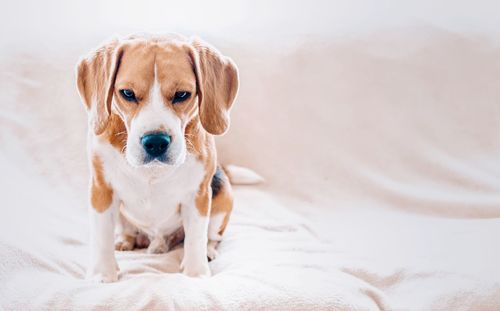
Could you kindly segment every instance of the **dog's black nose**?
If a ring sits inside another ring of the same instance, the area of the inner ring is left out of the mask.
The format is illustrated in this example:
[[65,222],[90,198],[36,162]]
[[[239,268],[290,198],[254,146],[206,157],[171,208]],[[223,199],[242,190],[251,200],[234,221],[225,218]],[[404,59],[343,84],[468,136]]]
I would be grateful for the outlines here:
[[167,150],[171,140],[171,138],[168,134],[164,133],[154,133],[146,135],[141,138],[141,143],[144,149],[148,155],[154,158],[160,157],[165,154]]

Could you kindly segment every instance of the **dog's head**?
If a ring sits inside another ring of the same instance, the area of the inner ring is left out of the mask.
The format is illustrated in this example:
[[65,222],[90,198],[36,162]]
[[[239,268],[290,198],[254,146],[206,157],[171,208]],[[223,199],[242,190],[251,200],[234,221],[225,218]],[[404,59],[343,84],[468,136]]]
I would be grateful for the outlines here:
[[94,51],[90,56],[80,61],[77,68],[77,82],[80,95],[89,112],[89,124],[95,135],[101,135],[109,126],[111,114],[116,114],[124,122],[126,133],[125,157],[132,166],[169,165],[179,165],[183,163],[187,154],[185,135],[186,125],[195,119],[210,134],[219,135],[225,133],[229,126],[229,112],[238,91],[238,72],[233,62],[205,43],[175,35],[159,37],[136,36],[121,40],[115,40]]

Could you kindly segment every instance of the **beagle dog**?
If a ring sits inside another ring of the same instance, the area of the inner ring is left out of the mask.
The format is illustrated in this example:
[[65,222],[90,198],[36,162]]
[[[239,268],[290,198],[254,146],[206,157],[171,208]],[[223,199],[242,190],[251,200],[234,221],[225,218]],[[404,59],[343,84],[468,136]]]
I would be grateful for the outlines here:
[[148,246],[148,253],[168,252],[168,240],[179,236],[179,229],[184,240],[184,256],[181,263],[181,270],[186,275],[194,277],[210,276],[208,261],[216,256],[215,248],[227,225],[233,206],[232,192],[228,177],[218,164],[213,135],[220,135],[226,132],[230,122],[229,113],[237,94],[239,82],[237,68],[231,59],[224,56],[211,46],[197,39],[191,39],[178,35],[138,35],[106,43],[80,61],[77,67],[77,85],[80,96],[88,112],[89,124],[87,149],[91,172],[90,177],[89,205],[91,229],[90,242],[91,258],[86,277],[97,282],[115,282],[118,277],[118,267],[114,254],[114,250],[131,250],[135,247]]

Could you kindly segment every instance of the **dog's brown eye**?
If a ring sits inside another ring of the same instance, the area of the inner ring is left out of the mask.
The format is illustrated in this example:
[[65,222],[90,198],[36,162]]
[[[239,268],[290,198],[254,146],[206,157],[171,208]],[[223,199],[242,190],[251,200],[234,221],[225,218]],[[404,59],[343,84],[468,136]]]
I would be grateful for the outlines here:
[[132,90],[128,89],[123,89],[119,91],[122,97],[126,100],[132,102],[137,102],[137,100],[135,94]]
[[172,102],[173,104],[185,101],[186,100],[191,96],[191,94],[190,92],[182,91],[178,91],[180,92],[176,92],[172,100]]

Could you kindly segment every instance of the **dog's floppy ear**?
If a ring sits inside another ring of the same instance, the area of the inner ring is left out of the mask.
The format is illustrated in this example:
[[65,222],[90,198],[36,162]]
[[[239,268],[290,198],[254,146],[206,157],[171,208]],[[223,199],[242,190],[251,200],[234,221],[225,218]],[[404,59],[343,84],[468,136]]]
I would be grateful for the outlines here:
[[237,94],[239,82],[237,67],[232,60],[224,56],[214,48],[198,39],[193,39],[191,42],[192,47],[191,56],[197,80],[197,91],[199,110],[199,115],[202,125],[207,132],[216,135],[220,135],[226,132],[229,126],[230,120],[229,111]]
[[94,51],[87,57],[81,60],[77,66],[77,84],[79,93],[89,113],[89,123],[96,135],[101,134],[106,128],[111,111],[111,107],[116,76],[123,52],[123,48],[120,44],[118,40],[113,40]]

